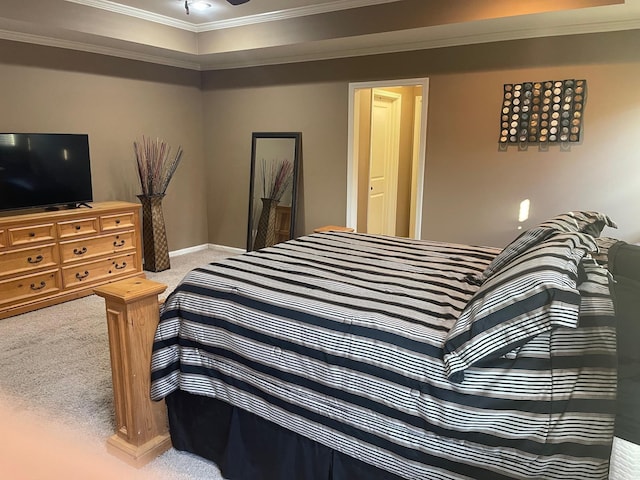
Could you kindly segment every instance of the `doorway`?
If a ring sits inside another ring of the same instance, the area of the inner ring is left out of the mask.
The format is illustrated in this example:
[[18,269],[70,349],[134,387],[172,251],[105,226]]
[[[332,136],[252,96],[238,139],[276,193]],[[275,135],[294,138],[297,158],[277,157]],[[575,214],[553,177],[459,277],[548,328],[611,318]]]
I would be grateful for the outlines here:
[[427,114],[428,78],[353,83],[349,85],[349,112],[347,192],[347,220],[346,225],[360,232],[377,233],[415,238],[421,237]]

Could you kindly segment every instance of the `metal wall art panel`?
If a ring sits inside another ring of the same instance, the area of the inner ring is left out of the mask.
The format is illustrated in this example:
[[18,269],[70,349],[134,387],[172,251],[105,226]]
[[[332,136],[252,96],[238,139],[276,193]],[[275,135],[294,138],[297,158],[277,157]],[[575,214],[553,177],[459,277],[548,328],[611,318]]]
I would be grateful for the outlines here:
[[501,114],[499,143],[503,144],[579,142],[581,138],[587,81],[583,80],[568,79],[563,80],[536,82],[528,82],[504,85],[504,91]]

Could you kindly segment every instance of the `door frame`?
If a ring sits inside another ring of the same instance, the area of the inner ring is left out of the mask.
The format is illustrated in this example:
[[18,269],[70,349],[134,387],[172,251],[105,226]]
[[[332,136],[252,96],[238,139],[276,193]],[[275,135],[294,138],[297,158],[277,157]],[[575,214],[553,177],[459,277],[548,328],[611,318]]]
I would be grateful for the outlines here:
[[358,122],[354,112],[356,91],[363,89],[385,88],[416,85],[421,86],[422,104],[419,151],[417,190],[414,194],[417,199],[416,203],[414,223],[414,231],[409,233],[412,238],[421,239],[424,193],[425,163],[426,155],[426,140],[429,80],[427,77],[406,79],[363,82],[349,82],[348,114],[347,197],[346,226],[357,229],[358,190],[358,157],[355,153],[357,146],[355,139],[355,126]]

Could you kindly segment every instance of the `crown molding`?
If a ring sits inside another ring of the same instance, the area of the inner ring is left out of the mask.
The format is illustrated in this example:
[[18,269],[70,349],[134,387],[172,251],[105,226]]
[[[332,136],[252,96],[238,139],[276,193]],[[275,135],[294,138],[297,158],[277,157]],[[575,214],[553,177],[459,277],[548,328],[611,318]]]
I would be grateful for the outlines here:
[[196,33],[249,25],[294,18],[356,8],[396,2],[401,0],[337,0],[309,6],[299,7],[224,20],[195,24],[133,7],[120,4],[107,0],[65,0],[65,1],[116,13],[125,15],[160,24],[185,30]]
[[160,24],[193,32],[197,32],[197,27],[192,23],[175,19],[170,17],[154,13],[144,10],[120,4],[106,0],[65,0],[65,1],[102,10],[129,16],[148,21]]
[[128,50],[96,45],[82,42],[60,39],[51,37],[11,31],[0,29],[0,39],[34,44],[73,50],[110,56],[180,68],[194,70],[201,70],[200,63],[180,60],[169,56],[151,55]]
[[[375,46],[345,47],[310,53],[274,56],[264,59],[250,59],[244,58],[240,61],[223,61],[219,62],[203,60],[200,65],[200,70],[221,70],[314,61],[321,61],[334,59],[432,49],[469,45],[546,37],[600,33],[640,29],[640,19],[624,21],[609,21],[593,23],[558,25],[542,29],[538,28],[505,30],[488,33],[480,33],[460,35],[444,34],[418,41],[380,41]],[[384,38],[385,34],[379,34],[380,38]]]

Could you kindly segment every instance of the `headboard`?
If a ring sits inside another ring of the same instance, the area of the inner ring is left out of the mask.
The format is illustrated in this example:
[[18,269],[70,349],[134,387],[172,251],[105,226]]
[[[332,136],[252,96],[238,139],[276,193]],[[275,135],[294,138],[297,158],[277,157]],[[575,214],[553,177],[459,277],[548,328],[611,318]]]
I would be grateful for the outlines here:
[[634,245],[619,241],[610,247],[608,253],[608,268],[614,277],[613,288],[614,300],[618,321],[617,332],[618,354],[618,388],[617,405],[616,436],[640,445],[640,290],[640,246]]

